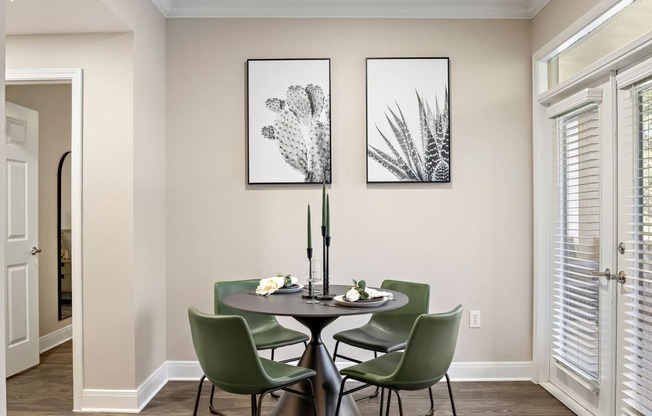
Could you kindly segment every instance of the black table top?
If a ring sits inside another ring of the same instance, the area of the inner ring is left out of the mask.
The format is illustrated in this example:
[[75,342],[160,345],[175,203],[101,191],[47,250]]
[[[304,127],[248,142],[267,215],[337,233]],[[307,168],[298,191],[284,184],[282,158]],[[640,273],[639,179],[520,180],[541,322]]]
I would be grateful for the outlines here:
[[[308,304],[305,299],[301,296],[305,291],[287,294],[276,293],[265,296],[256,295],[253,291],[241,291],[226,296],[223,301],[227,306],[237,309],[253,312],[283,316],[306,317],[322,317],[335,316],[356,315],[387,311],[399,308],[408,303],[408,297],[400,292],[382,289],[393,294],[393,300],[389,300],[379,307],[358,307],[338,306],[334,300],[326,301],[321,301],[317,304]],[[341,285],[330,285],[330,294],[343,295],[352,287]]]

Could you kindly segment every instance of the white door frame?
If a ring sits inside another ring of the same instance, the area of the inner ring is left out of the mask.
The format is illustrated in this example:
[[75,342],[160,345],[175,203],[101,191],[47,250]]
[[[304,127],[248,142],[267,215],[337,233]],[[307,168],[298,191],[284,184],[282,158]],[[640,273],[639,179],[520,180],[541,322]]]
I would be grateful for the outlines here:
[[552,199],[552,147],[549,142],[550,138],[550,129],[545,114],[548,106],[568,96],[574,91],[587,87],[615,70],[624,68],[652,53],[652,31],[603,58],[554,87],[547,89],[547,67],[542,61],[599,16],[620,1],[618,0],[603,0],[587,13],[534,54],[532,59],[533,75],[533,132],[534,242],[534,276],[533,381],[541,384],[558,399],[577,414],[586,415],[587,411],[572,400],[562,391],[550,384],[549,359],[551,334],[550,329],[550,281],[552,258],[550,232],[552,221],[551,203]]
[[[79,68],[66,69],[6,69],[5,84],[70,84],[72,97],[71,120],[71,175],[72,185],[71,189],[72,244],[72,250],[75,255],[72,260],[72,300],[74,308],[72,331],[74,341],[73,346],[73,410],[77,411],[81,410],[81,400],[84,383],[83,358],[83,335],[82,270],[83,259],[82,242],[82,214],[83,210],[82,197],[82,154],[83,147],[82,132],[83,100],[83,70]],[[6,195],[2,197],[6,200]]]

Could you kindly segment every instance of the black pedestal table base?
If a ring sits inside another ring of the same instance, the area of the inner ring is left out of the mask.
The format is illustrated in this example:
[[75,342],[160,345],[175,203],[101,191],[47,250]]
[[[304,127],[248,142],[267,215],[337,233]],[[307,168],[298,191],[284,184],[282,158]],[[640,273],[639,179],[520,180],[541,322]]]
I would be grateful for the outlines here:
[[[299,362],[301,366],[313,369],[318,373],[313,379],[319,416],[334,416],[336,408],[338,395],[341,381],[341,377],[329,353],[321,339],[321,331],[338,317],[294,317],[310,330],[312,337],[306,349]],[[313,412],[309,401],[299,396],[284,393],[279,401],[272,414],[276,416],[310,416]],[[343,397],[340,412],[340,416],[362,416],[351,395]],[[302,389],[302,385],[296,385],[296,389]]]

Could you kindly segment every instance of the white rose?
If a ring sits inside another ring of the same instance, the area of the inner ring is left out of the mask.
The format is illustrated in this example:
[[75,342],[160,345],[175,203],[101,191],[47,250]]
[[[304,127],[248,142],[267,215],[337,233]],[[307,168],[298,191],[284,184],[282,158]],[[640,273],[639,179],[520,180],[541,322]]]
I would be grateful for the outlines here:
[[356,288],[352,288],[346,293],[345,298],[349,301],[354,302],[360,299],[360,295]]
[[261,279],[257,288],[256,289],[256,293],[259,295],[268,295],[274,293],[280,287],[283,285],[283,278],[271,277],[272,278]]

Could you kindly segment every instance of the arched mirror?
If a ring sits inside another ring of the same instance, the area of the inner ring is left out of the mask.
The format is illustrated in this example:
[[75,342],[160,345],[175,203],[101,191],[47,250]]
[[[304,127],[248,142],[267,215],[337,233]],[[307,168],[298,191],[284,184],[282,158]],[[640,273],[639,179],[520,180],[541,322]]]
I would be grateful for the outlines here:
[[71,211],[71,172],[70,151],[64,153],[60,159],[58,166],[57,179],[57,198],[58,210],[57,221],[59,241],[58,242],[58,273],[59,277],[58,282],[58,314],[59,320],[63,320],[72,316],[72,258],[71,235],[72,230]]

